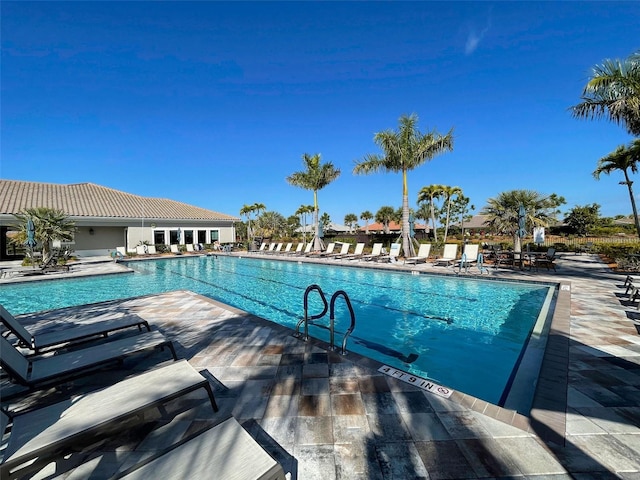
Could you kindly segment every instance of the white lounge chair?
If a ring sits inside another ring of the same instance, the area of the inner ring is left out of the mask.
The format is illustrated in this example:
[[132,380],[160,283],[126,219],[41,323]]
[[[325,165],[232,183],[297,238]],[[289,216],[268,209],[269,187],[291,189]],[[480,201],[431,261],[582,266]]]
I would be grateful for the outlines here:
[[167,479],[185,478],[185,472],[188,472],[188,478],[194,479],[217,478],[245,480],[259,479],[264,480],[285,480],[284,472],[280,464],[267,453],[242,427],[232,416],[218,425],[186,440],[176,447],[122,477],[128,480]]
[[287,243],[284,249],[280,253],[284,255],[288,255],[291,251],[293,243],[292,242],[288,242],[290,243]]
[[[42,467],[53,458],[59,458],[80,448],[93,444],[100,437],[105,438],[127,421],[143,412],[201,388],[207,390],[214,411],[218,410],[211,387],[207,379],[190,366],[186,360],[181,360],[126,379],[100,390],[86,393],[75,398],[37,409],[14,415],[0,411],[1,436],[10,423],[11,431],[0,466],[1,478],[21,478],[27,471]],[[160,475],[146,478],[180,478],[180,476]],[[205,451],[205,455],[211,455],[214,449]],[[190,478],[206,478],[204,475]]]
[[301,242],[297,244],[296,249],[292,252],[288,252],[287,255],[299,255],[303,253],[304,244],[305,243]]
[[359,259],[363,254],[365,243],[357,243],[355,248],[354,253],[345,255],[341,257],[341,259],[346,260],[352,260]]
[[[77,375],[85,374],[112,363],[117,364],[125,358],[144,351],[159,348],[169,348],[175,361],[177,356],[170,340],[164,337],[160,332],[152,331],[67,352],[55,355],[35,358],[26,357],[7,340],[4,336],[0,336],[0,365],[5,373],[16,382],[31,389],[36,389],[51,383],[61,383]],[[3,393],[3,398],[7,398],[12,395]]]
[[475,263],[476,263],[479,249],[479,244],[467,244],[464,246],[463,253],[461,259],[456,262],[454,268],[458,266],[459,272],[463,271],[468,272],[470,267]]
[[283,244],[281,241],[280,243],[274,244],[275,248],[270,248],[268,252],[265,253],[273,254],[277,254],[281,251]]
[[421,262],[425,262],[426,263],[430,253],[431,247],[431,243],[421,244],[416,255],[416,256],[405,258],[404,263],[412,263],[417,264]]
[[394,263],[397,261],[397,257],[400,255],[401,249],[401,244],[397,243],[393,243],[390,247],[388,254],[381,255],[374,259],[378,262],[387,262]]
[[20,346],[30,349],[37,353],[44,349],[56,346],[62,346],[72,342],[76,342],[86,340],[92,337],[97,337],[101,336],[106,337],[109,333],[128,328],[137,327],[140,331],[145,327],[147,331],[151,330],[147,321],[139,317],[132,315],[119,318],[101,320],[78,326],[72,325],[60,330],[36,335],[31,333],[10,313],[0,304],[0,320],[18,339]]
[[313,255],[321,257],[325,257],[332,254],[335,248],[335,242],[330,242],[327,246],[325,251],[314,254],[311,255]]
[[442,265],[449,266],[453,264],[457,257],[458,244],[445,244],[443,253],[442,257],[439,258],[434,261],[434,265]]
[[327,255],[327,257],[335,259],[339,259],[348,254],[349,249],[351,245],[350,243],[342,243],[341,247],[339,252],[330,254],[331,255]]
[[372,251],[370,254],[362,255],[361,259],[365,261],[369,261],[375,258],[380,256],[382,253],[382,248],[383,244],[381,243],[374,243],[373,248],[372,246]]
[[172,253],[176,255],[182,255],[182,253],[180,250],[178,245],[176,244],[171,244],[170,247],[171,254]]

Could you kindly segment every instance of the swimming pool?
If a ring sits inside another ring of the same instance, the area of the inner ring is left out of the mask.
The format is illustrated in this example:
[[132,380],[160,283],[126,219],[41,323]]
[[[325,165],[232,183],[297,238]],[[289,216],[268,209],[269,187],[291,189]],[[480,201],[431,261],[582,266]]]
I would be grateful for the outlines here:
[[[347,346],[349,350],[494,403],[499,403],[508,386],[528,338],[549,298],[552,289],[549,285],[502,282],[434,275],[413,275],[408,272],[390,272],[381,270],[230,256],[195,257],[130,262],[128,266],[136,271],[132,274],[45,281],[0,286],[0,302],[12,313],[17,314],[182,289],[193,291],[273,321],[293,328],[303,315],[303,295],[309,285],[316,284],[325,292],[328,300],[335,291],[344,290],[349,296],[356,317],[356,327]],[[336,331],[345,332],[351,321],[345,303],[338,298],[336,302]],[[318,295],[311,291],[309,298],[309,315],[322,311],[322,304]],[[310,335],[328,340],[326,329],[311,327]],[[342,335],[336,334],[336,343],[342,342]],[[321,321],[326,325],[329,315]]]

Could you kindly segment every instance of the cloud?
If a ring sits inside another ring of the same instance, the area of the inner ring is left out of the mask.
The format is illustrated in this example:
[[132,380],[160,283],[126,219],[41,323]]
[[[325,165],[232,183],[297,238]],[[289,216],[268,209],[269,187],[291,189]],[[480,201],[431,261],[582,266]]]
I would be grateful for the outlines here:
[[479,33],[473,30],[468,34],[467,39],[465,45],[465,55],[470,55],[474,53],[485,36],[489,31],[491,27],[491,17],[489,16],[486,27]]

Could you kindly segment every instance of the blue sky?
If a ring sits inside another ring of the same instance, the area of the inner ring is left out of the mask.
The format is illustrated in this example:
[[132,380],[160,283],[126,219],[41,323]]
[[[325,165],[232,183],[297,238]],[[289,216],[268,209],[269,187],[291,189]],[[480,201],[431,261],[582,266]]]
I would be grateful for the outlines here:
[[600,203],[602,215],[630,214],[628,193],[618,174],[595,181],[592,176],[598,159],[633,139],[623,128],[605,121],[574,120],[567,109],[578,103],[593,66],[608,58],[625,58],[640,47],[640,2],[325,2],[191,2],[4,2],[0,5],[2,18],[1,123],[0,177],[5,179],[65,183],[91,182],[139,195],[166,198],[237,216],[243,204],[262,203],[287,217],[301,205],[313,203],[312,192],[290,186],[284,178],[302,168],[301,155],[319,153],[343,172],[339,178],[319,193],[320,210],[341,224],[345,214],[401,205],[402,183],[400,174],[352,175],[353,164],[369,153],[380,153],[372,139],[376,132],[397,127],[400,115],[417,113],[421,132],[454,130],[454,149],[409,173],[409,202],[414,207],[419,189],[430,184],[459,185],[479,211],[489,198],[510,189],[528,189],[565,196],[565,211],[576,205]]

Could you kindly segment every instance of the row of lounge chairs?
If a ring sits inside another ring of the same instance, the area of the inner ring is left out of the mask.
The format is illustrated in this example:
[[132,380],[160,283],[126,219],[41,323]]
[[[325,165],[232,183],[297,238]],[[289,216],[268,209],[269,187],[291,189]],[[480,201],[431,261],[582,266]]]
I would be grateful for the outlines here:
[[[3,333],[0,337],[0,363],[3,374],[24,389],[7,393],[7,381],[3,382],[2,403],[27,391],[39,390],[46,386],[66,382],[70,379],[88,375],[107,365],[117,365],[124,359],[152,349],[170,349],[174,361],[130,377],[103,388],[45,406],[10,412],[5,406],[0,411],[0,435],[3,439],[1,448],[0,479],[21,478],[32,475],[46,465],[96,442],[109,439],[131,425],[130,420],[141,423],[144,413],[197,390],[206,389],[214,413],[218,409],[210,383],[185,360],[178,360],[171,341],[157,331],[152,331],[146,321],[133,318],[97,321],[86,326],[70,327],[58,332],[34,335],[0,304]],[[211,475],[221,478],[264,479],[285,479],[281,466],[231,417],[213,427],[185,439],[118,474],[118,478],[138,479],[157,478],[207,478]],[[127,328],[138,328],[137,334],[115,339],[110,338],[112,333]],[[96,338],[100,340],[88,346],[80,342]],[[19,348],[27,349],[32,354],[25,356]]]

